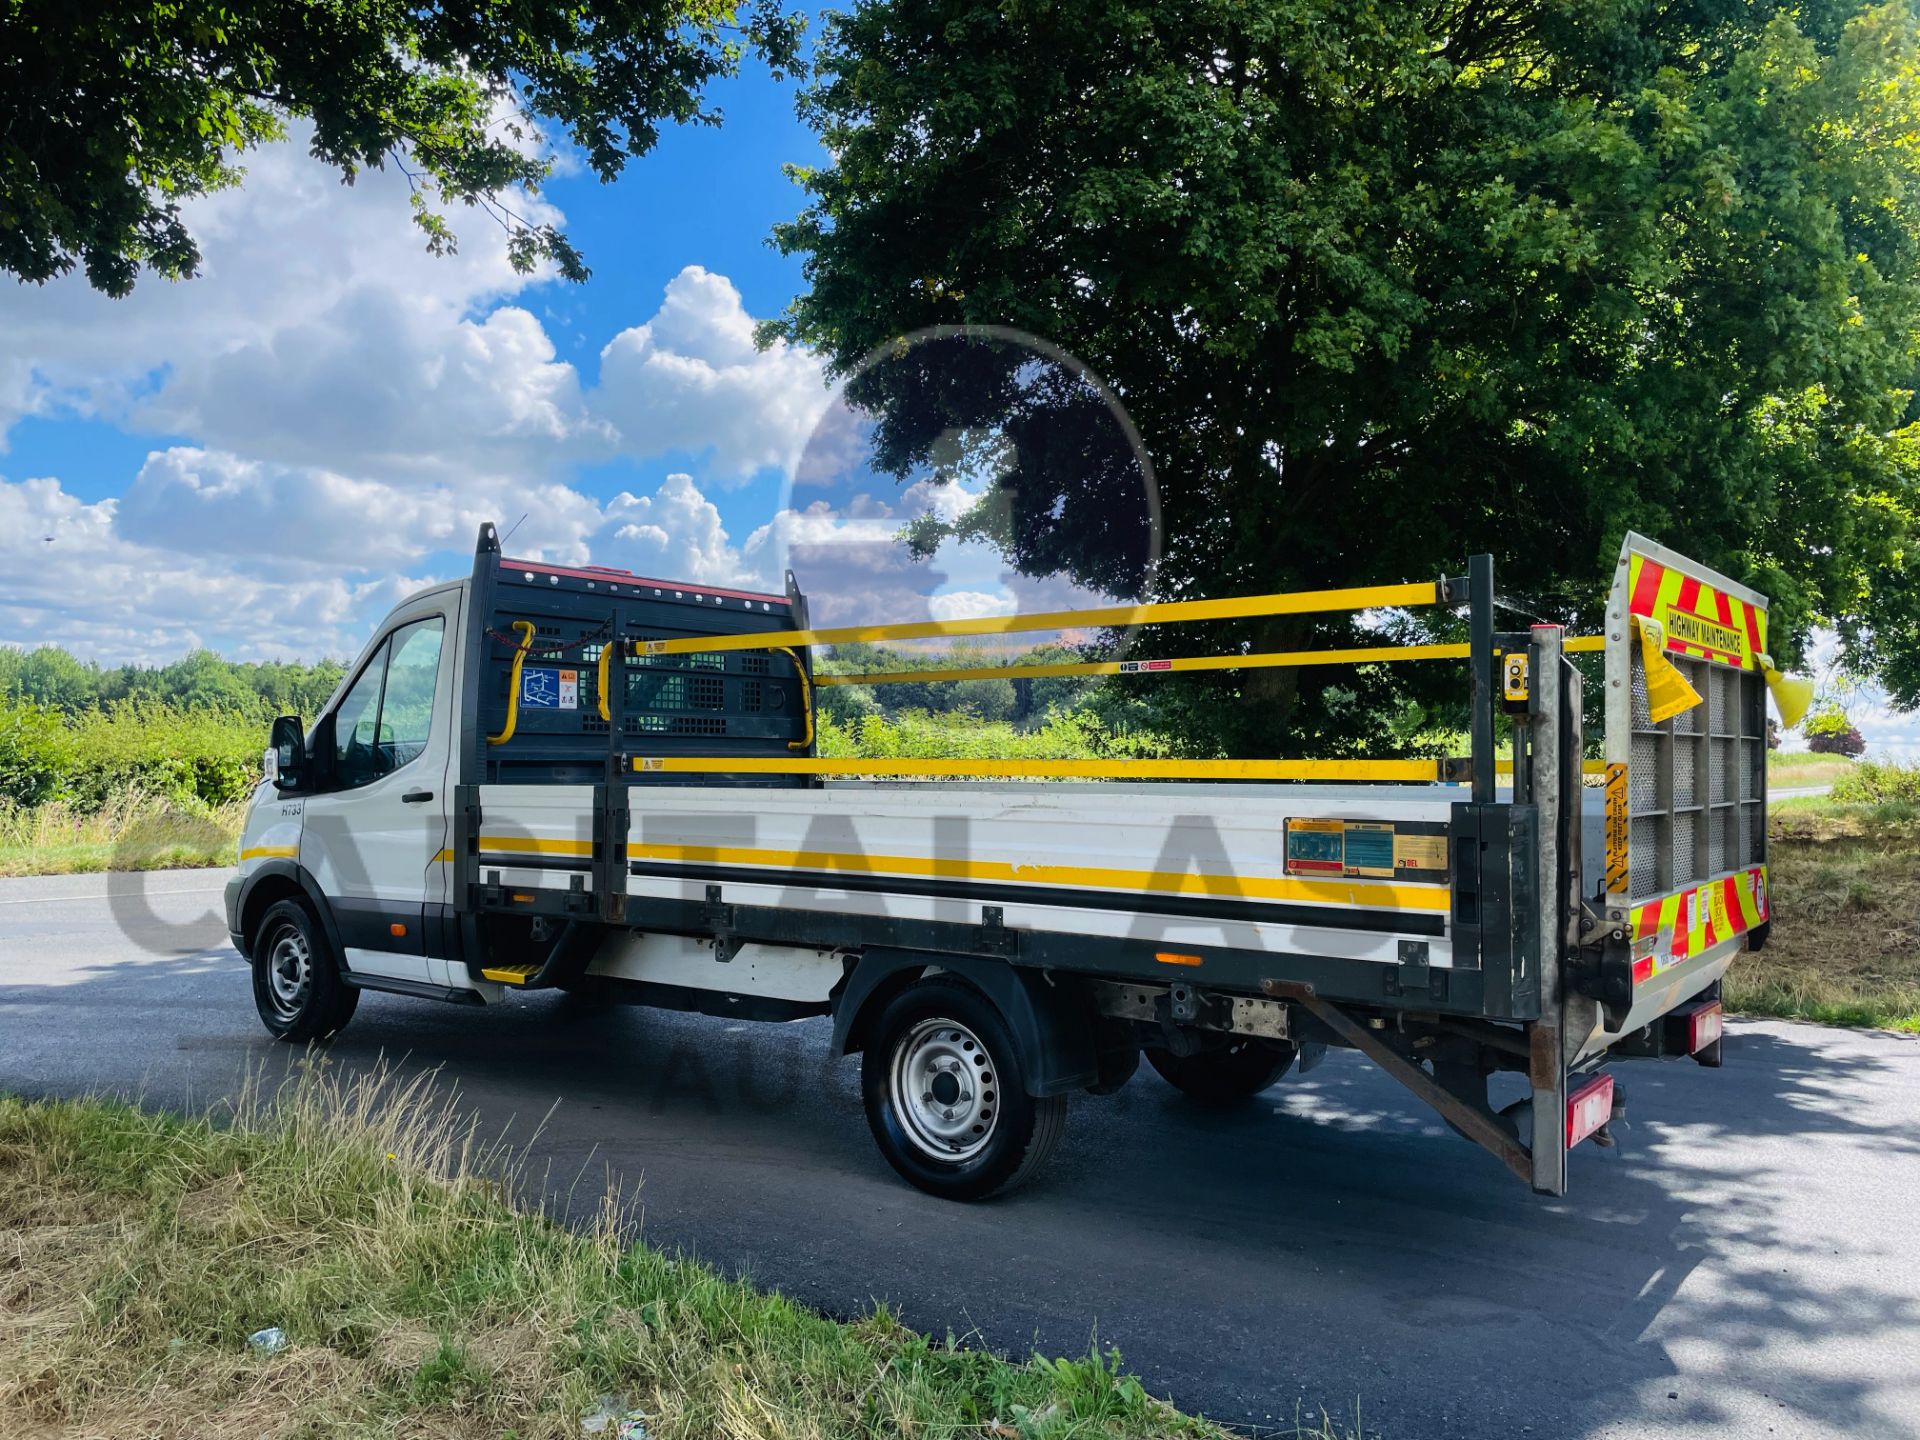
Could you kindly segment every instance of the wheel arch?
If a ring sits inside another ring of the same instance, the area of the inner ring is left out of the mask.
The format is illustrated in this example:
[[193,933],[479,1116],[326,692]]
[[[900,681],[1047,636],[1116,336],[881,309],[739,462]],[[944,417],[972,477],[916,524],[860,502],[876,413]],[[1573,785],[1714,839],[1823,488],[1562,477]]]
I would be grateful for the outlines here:
[[264,863],[248,875],[243,885],[237,909],[244,954],[251,958],[257,943],[259,927],[268,910],[283,899],[302,900],[316,917],[326,939],[336,968],[345,975],[344,950],[335,919],[324,894],[309,872],[292,860],[272,860]]
[[848,976],[834,1000],[831,1054],[841,1056],[865,1049],[873,1021],[896,996],[933,971],[954,976],[981,992],[1005,1020],[1016,1047],[1028,1094],[1045,1097],[1085,1088],[1098,1080],[1098,1069],[1090,1007],[1073,977],[1016,966],[1004,961],[909,951],[867,950]]

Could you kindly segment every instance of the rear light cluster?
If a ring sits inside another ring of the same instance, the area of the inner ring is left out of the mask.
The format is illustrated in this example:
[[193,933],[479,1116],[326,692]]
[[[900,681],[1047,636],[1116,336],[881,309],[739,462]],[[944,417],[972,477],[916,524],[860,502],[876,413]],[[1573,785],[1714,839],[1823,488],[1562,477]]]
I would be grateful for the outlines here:
[[1687,1033],[1686,1048],[1689,1055],[1696,1054],[1721,1039],[1724,1026],[1724,1015],[1722,1003],[1716,1001],[1697,1007],[1686,1016]]
[[1591,1136],[1607,1123],[1612,1113],[1614,1098],[1614,1082],[1611,1075],[1602,1074],[1591,1078],[1570,1095],[1567,1103],[1566,1142],[1569,1149]]

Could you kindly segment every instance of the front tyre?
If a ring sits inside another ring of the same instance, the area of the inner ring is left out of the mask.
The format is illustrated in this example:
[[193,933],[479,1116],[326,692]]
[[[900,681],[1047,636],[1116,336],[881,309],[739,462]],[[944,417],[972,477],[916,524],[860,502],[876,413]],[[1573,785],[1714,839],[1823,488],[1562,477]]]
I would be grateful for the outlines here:
[[263,918],[253,947],[252,978],[256,1008],[269,1031],[279,1040],[297,1043],[329,1039],[348,1023],[357,1005],[359,991],[345,983],[324,936],[311,911],[297,900],[284,900],[272,905]]
[[1012,1188],[1029,1178],[1057,1145],[1065,1126],[1065,1096],[1030,1097],[1012,1035],[996,1007],[979,991],[955,977],[939,976],[916,983],[891,1000],[876,1020],[862,1059],[863,1098],[869,1124],[882,1153],[901,1176],[929,1194],[955,1200],[976,1200]]
[[1146,1050],[1146,1059],[1161,1076],[1190,1099],[1210,1107],[1225,1108],[1245,1102],[1277,1082],[1293,1066],[1298,1050],[1290,1044],[1246,1037],[1220,1048],[1181,1057],[1159,1047]]

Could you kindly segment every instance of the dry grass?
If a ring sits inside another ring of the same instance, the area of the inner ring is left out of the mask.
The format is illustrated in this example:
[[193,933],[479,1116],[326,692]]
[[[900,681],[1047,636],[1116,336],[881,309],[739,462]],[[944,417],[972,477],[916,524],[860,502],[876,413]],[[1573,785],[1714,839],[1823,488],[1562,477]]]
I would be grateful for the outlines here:
[[133,790],[112,795],[103,807],[87,812],[60,800],[29,808],[0,801],[0,876],[78,873],[111,870],[141,870],[231,864],[245,813],[245,801],[212,810],[190,810],[161,798]]
[[[317,1440],[323,1436],[572,1437],[600,1397],[613,1394],[642,1411],[652,1440],[812,1440],[832,1436],[1031,1440],[1221,1434],[1147,1394],[1112,1355],[1021,1364],[907,1330],[882,1310],[847,1326],[625,1240],[611,1200],[585,1234],[514,1208],[512,1175],[427,1087],[375,1075],[345,1082],[313,1067],[270,1104],[250,1095],[220,1120],[170,1118],[111,1103],[0,1101],[0,1432],[11,1436]],[[248,1349],[245,1336],[277,1323],[291,1339],[277,1356]]]
[[1852,769],[1854,762],[1843,756],[1795,752],[1771,751],[1768,756],[1767,781],[1771,788],[1789,788],[1832,784]]
[[1920,816],[1910,804],[1850,805],[1821,800],[1797,800],[1771,807],[1770,888],[1775,917],[1765,949],[1741,958],[1728,973],[1725,994],[1729,1007],[1751,1013],[1920,1032]]

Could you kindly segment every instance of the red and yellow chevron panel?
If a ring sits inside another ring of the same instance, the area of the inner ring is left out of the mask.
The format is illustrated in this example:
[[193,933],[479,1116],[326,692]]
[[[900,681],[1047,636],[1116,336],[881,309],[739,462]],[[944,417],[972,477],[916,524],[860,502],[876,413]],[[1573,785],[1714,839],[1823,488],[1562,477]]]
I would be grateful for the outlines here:
[[1703,581],[1642,554],[1632,553],[1629,558],[1629,613],[1658,621],[1664,630],[1666,651],[1741,669],[1755,669],[1756,656],[1767,652],[1767,610],[1721,591]]
[[1657,900],[1637,905],[1633,911],[1634,978],[1639,983],[1675,964],[1742,933],[1769,919],[1766,866],[1754,866]]

